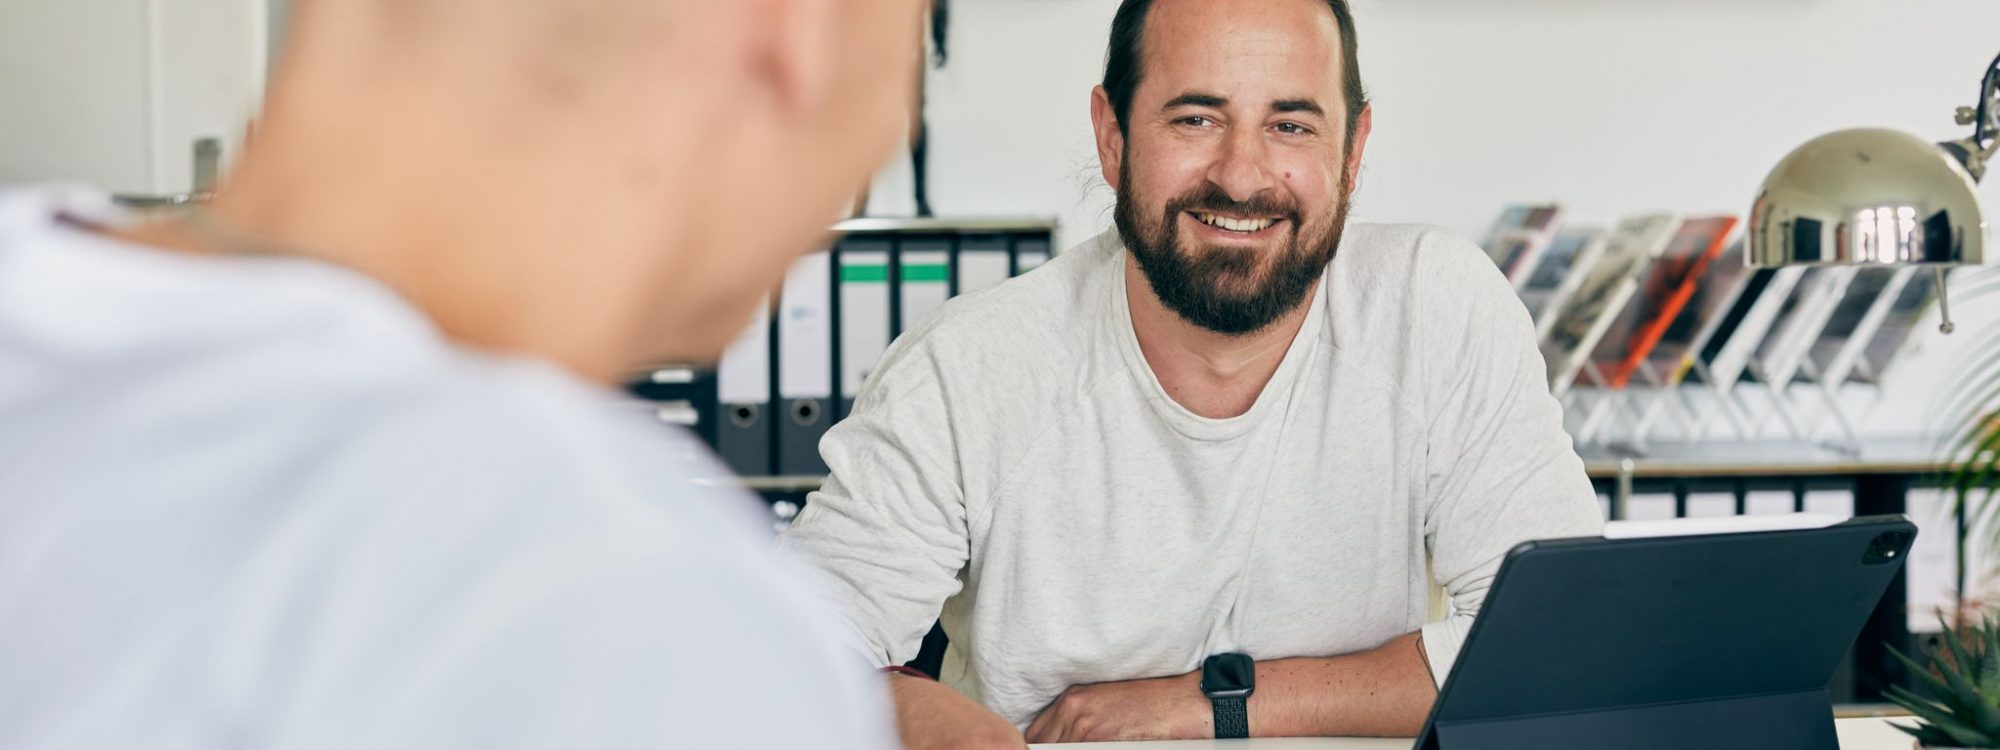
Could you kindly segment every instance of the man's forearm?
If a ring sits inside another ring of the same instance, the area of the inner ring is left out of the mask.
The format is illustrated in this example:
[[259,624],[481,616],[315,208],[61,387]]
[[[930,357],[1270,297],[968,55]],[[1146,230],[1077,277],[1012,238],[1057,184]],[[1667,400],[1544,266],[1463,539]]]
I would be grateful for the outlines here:
[[910,750],[932,750],[936,748],[951,748],[955,750],[1018,750],[1026,747],[1021,733],[1004,719],[945,685],[924,678],[897,675],[888,677],[891,697],[895,705],[898,733],[904,747]]
[[1250,734],[1259,737],[1307,736],[1415,736],[1436,698],[1436,687],[1421,646],[1420,633],[1410,633],[1369,651],[1327,658],[1299,658],[1257,662],[1255,690],[1248,703]]

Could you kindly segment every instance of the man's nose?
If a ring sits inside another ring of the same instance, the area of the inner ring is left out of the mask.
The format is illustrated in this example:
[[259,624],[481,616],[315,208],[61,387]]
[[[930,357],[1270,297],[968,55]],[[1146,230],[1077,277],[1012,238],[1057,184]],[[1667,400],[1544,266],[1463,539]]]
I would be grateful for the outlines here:
[[1222,145],[1222,150],[1208,176],[1210,181],[1225,191],[1234,202],[1246,202],[1276,185],[1268,161],[1268,150],[1259,130],[1252,129],[1232,132]]

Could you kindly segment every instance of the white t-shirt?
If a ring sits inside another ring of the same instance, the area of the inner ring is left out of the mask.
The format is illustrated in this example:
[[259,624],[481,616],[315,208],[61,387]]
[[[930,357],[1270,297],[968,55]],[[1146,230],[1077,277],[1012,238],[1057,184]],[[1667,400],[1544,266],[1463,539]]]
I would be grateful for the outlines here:
[[[1600,509],[1547,384],[1529,316],[1492,263],[1468,242],[1425,228],[1350,225],[1299,333],[1252,408],[1234,419],[1207,419],[1189,412],[1165,394],[1138,347],[1125,297],[1126,250],[1111,232],[1014,281],[955,300],[890,348],[849,416],[821,443],[832,477],[781,540],[814,564],[851,616],[851,641],[881,664],[911,659],[940,608],[953,648],[944,677],[1016,724],[1025,724],[1070,685],[1187,674],[1213,653],[1244,652],[1259,660],[1358,653],[1420,628],[1435,678],[1443,681],[1504,553],[1522,540],[1600,534]],[[1429,595],[1433,579],[1449,595],[1451,616],[1431,621]]]
[[99,192],[55,189],[0,194],[0,748],[888,747],[893,743],[880,679],[833,640],[813,598],[768,551],[769,522],[743,494],[699,483],[723,472],[698,443],[552,367],[453,347],[414,309],[368,278],[308,259],[194,257],[118,243],[62,220],[122,221]]

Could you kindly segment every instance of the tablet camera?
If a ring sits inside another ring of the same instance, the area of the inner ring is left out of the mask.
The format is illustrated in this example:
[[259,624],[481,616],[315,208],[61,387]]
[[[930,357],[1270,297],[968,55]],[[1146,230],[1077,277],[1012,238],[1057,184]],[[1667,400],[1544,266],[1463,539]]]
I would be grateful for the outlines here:
[[1896,531],[1879,534],[1870,543],[1862,561],[1864,565],[1884,565],[1898,562],[1907,556],[1914,534],[1906,531]]

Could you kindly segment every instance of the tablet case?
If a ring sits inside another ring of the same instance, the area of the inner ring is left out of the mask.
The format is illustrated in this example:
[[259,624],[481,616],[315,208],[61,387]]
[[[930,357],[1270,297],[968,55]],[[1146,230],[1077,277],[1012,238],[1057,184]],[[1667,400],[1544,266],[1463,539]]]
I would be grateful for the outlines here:
[[1837,747],[1827,683],[1909,552],[1917,528],[1901,516],[1859,518],[1821,529],[1623,540],[1575,539],[1523,543],[1508,554],[1416,745],[1419,750],[1556,750],[1568,748],[1799,750]]

